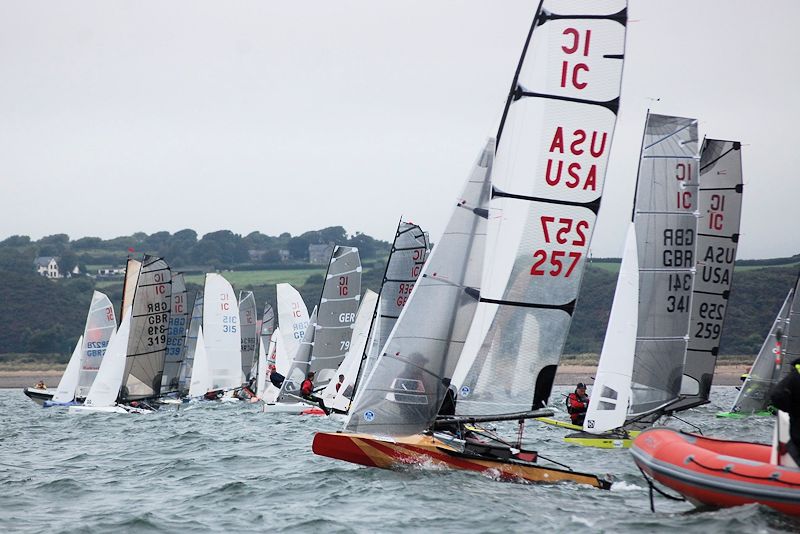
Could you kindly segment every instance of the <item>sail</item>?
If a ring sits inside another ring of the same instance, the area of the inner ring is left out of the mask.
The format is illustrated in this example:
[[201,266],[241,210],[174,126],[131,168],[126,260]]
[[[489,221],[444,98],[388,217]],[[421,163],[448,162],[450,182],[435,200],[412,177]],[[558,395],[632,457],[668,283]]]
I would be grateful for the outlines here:
[[247,382],[251,377],[251,371],[255,363],[257,344],[257,318],[255,298],[252,291],[241,291],[239,298],[239,320],[241,336],[240,347],[241,357],[242,383]]
[[314,344],[308,370],[315,372],[315,388],[325,385],[333,379],[349,348],[352,331],[361,296],[361,277],[362,269],[358,248],[346,246],[336,246],[333,250],[317,310],[317,320],[315,326]]
[[267,356],[266,351],[267,349],[264,344],[264,337],[259,337],[259,348],[257,361],[256,382],[256,392],[260,397],[264,394],[266,386],[267,366]]
[[188,393],[189,388],[193,371],[193,367],[198,335],[199,330],[202,324],[203,316],[203,292],[199,290],[196,294],[188,327],[184,344],[182,361],[179,376],[179,389],[182,394]]
[[626,32],[626,1],[576,2],[565,0],[545,1],[532,26],[508,98],[498,133],[497,156],[492,176],[492,197],[488,227],[487,258],[481,289],[481,302],[453,382],[459,390],[457,414],[493,414],[539,408],[547,403],[577,298],[600,203],[618,108]]
[[[352,334],[349,343],[349,349],[333,380],[327,385],[321,396],[327,406],[340,410],[346,410],[353,395],[354,385],[362,358],[365,351],[368,338],[370,325],[377,308],[378,297],[377,293],[367,289],[362,297],[360,306],[353,324]],[[339,383],[339,374],[344,376],[343,382]],[[338,390],[336,384],[340,384]]]
[[197,398],[214,389],[211,373],[210,364],[203,334],[202,324],[198,329],[195,347],[195,353],[193,371],[188,392],[189,398]]
[[583,427],[589,433],[601,433],[622,426],[626,419],[631,390],[631,377],[633,368],[638,316],[639,271],[637,245],[635,226],[631,223],[627,233],[620,270],[594,385]]
[[123,382],[118,401],[123,403],[159,396],[165,359],[168,326],[171,308],[171,271],[164,259],[145,256],[136,286],[132,306],[132,317],[126,364]]
[[696,247],[698,166],[697,120],[693,119],[649,114],[645,126],[636,195],[635,217],[640,272],[638,332],[632,379],[632,399],[629,415],[634,416],[652,412],[675,400],[679,395],[688,334]]
[[82,340],[80,366],[77,388],[73,391],[74,397],[82,398],[87,395],[99,369],[110,339],[116,330],[116,320],[113,305],[105,294],[95,291],[93,295],[86,321]]
[[282,350],[278,357],[276,364],[279,372],[285,376],[288,371],[288,367],[299,347],[309,323],[309,317],[307,308],[299,292],[289,284],[282,283],[276,285],[277,297],[278,321],[282,337]]
[[783,378],[788,373],[792,370],[793,362],[800,357],[800,298],[796,298],[800,290],[800,276],[799,274],[794,290],[794,294],[787,319],[787,324],[784,333],[786,337],[785,342],[785,352],[781,359],[781,369],[779,379]]
[[113,406],[117,399],[125,372],[128,341],[131,329],[132,314],[130,305],[122,314],[123,318],[117,331],[111,338],[99,370],[84,402],[85,406]]
[[668,407],[668,411],[680,411],[708,402],[724,321],[727,311],[739,236],[743,189],[742,178],[741,146],[740,142],[705,139],[701,153],[699,174],[698,207],[699,215],[696,241],[696,272],[692,289],[689,337],[685,359],[679,400]]
[[125,277],[123,287],[123,293],[120,311],[120,322],[123,318],[123,312],[131,306],[137,282],[142,265],[140,261],[127,258]]
[[275,314],[272,306],[268,303],[266,303],[262,317],[261,327],[259,336],[263,339],[265,347],[268,346],[270,339],[275,328]]
[[56,391],[51,400],[56,403],[67,403],[74,400],[79,378],[81,363],[81,350],[83,342],[83,336],[81,336],[78,341],[74,349],[67,366],[60,380]]
[[240,327],[239,322],[239,313],[235,294],[231,285],[225,278],[218,274],[212,273],[206,275],[204,292],[203,313],[203,331],[205,344],[211,375],[211,389],[232,389],[242,384]]
[[430,255],[381,353],[370,374],[359,388],[345,426],[348,431],[377,433],[395,436],[411,435],[425,430],[436,417],[449,385],[453,370],[459,357],[477,305],[480,278],[485,250],[487,207],[490,191],[490,178],[494,153],[494,140],[490,139],[482,151],[458,201],[442,236]]
[[179,390],[180,375],[184,354],[189,311],[187,300],[187,293],[183,273],[174,273],[172,279],[171,313],[169,319],[167,334],[167,346],[161,386],[161,395]]
[[289,403],[297,402],[301,396],[300,389],[302,383],[305,379],[310,365],[311,356],[314,344],[316,331],[315,324],[317,320],[317,310],[315,307],[310,318],[310,326],[305,329],[304,335],[299,347],[295,354],[277,397],[278,402]]

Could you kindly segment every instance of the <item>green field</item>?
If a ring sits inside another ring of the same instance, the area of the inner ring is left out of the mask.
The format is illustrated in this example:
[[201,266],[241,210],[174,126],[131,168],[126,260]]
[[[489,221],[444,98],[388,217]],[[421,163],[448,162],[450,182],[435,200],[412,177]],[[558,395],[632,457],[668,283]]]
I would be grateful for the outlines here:
[[[236,288],[251,286],[273,285],[279,283],[289,283],[296,287],[303,286],[308,278],[313,275],[325,275],[325,266],[314,269],[261,270],[245,271],[224,271],[219,273],[225,278]],[[204,274],[193,274],[185,276],[186,282],[200,285],[204,285]],[[99,281],[95,284],[98,289],[121,284],[121,280],[113,280],[109,281]]]

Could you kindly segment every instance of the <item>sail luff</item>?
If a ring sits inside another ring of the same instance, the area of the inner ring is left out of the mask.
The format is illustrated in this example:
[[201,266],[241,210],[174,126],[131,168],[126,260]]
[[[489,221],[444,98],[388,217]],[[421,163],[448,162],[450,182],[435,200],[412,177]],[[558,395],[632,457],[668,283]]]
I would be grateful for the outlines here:
[[55,393],[51,400],[56,403],[68,403],[75,399],[81,365],[81,350],[83,343],[83,336],[80,336],[71,356],[67,366],[60,380]]

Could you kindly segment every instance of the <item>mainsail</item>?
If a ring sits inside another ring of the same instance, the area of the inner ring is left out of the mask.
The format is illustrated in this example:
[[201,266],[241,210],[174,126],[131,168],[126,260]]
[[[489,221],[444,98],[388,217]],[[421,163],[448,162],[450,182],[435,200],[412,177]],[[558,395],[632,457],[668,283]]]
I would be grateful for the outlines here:
[[784,362],[792,360],[787,355],[788,351],[787,334],[790,325],[789,320],[791,310],[797,300],[795,297],[800,289],[800,275],[794,287],[789,292],[775,319],[771,328],[738,394],[731,411],[746,414],[750,414],[767,409],[769,402],[769,393],[772,387],[779,379],[785,368]]
[[272,306],[266,302],[261,323],[260,335],[265,347],[268,347],[272,334],[275,328],[275,314]]
[[688,335],[695,256],[697,217],[698,156],[697,123],[696,119],[647,114],[638,176],[634,219],[638,243],[639,273],[639,312],[637,338],[631,387],[632,394],[629,416],[637,416],[655,411],[676,399],[679,395]]
[[706,139],[701,152],[699,176],[699,189],[697,202],[699,214],[696,242],[696,270],[692,292],[688,343],[683,371],[680,399],[666,408],[670,412],[685,410],[708,402],[724,321],[727,311],[739,235],[743,189],[742,178],[741,146],[740,142]]
[[72,392],[77,397],[81,398],[86,396],[98,372],[111,337],[116,332],[116,320],[113,306],[110,300],[105,294],[95,291],[93,294],[82,338],[80,366],[77,389]]
[[203,316],[203,290],[196,293],[189,324],[186,335],[183,352],[183,357],[179,377],[179,385],[181,394],[187,394],[189,390],[193,369],[199,330],[202,324]]
[[353,387],[357,389],[358,381],[369,375],[372,367],[396,322],[420,274],[430,249],[428,234],[422,231],[419,226],[409,222],[400,221],[391,247],[382,282],[377,308],[368,332],[369,341],[364,347],[359,372]]
[[494,155],[494,140],[490,139],[481,153],[450,218],[444,233],[429,257],[374,367],[357,394],[345,427],[348,431],[377,433],[398,436],[417,434],[426,429],[436,417],[449,385],[452,372],[459,357],[478,302],[479,285],[485,250],[487,207],[490,193],[490,177]]
[[171,294],[172,280],[170,268],[163,259],[145,256],[140,271],[132,303],[132,314],[124,377],[118,401],[122,403],[159,396],[165,359],[168,326],[171,309]]
[[278,372],[286,376],[289,370],[289,365],[298,349],[306,331],[309,325],[309,316],[307,308],[299,292],[289,284],[282,283],[276,285],[277,299],[278,320],[282,341],[276,362]]
[[195,353],[193,370],[187,395],[191,398],[199,398],[203,396],[208,392],[214,389],[211,373],[210,363],[206,349],[203,333],[202,325],[198,328],[195,346]]
[[211,389],[218,390],[224,390],[236,388],[242,384],[239,313],[235,294],[231,285],[224,277],[215,273],[206,274],[204,291],[203,314],[203,325],[204,345],[207,353],[211,378]]
[[167,346],[161,388],[161,395],[179,390],[180,373],[184,356],[189,311],[187,301],[187,293],[183,273],[174,273],[172,279],[171,310],[167,335]]
[[497,160],[493,169],[486,265],[483,274],[479,307],[453,381],[460,393],[456,413],[493,414],[543,407],[547,402],[574,309],[599,208],[618,108],[624,53],[627,15],[625,0],[576,3],[568,0],[543,1],[532,25],[508,97],[498,133]]
[[291,364],[289,371],[286,375],[277,397],[278,402],[289,403],[300,401],[300,388],[302,383],[305,379],[308,371],[314,344],[316,330],[313,326],[317,319],[317,308],[314,308],[310,317],[310,322],[311,326],[305,330],[303,338]]
[[257,319],[255,298],[252,291],[241,291],[239,297],[239,319],[241,335],[240,347],[241,355],[242,383],[247,382],[251,377],[251,371],[254,367],[257,347]]

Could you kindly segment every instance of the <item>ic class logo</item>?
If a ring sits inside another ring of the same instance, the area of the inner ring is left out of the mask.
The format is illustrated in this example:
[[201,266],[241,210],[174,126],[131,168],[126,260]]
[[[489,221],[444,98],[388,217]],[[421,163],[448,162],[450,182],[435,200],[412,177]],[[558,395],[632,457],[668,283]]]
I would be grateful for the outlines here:
[[370,410],[369,410],[364,413],[363,417],[366,422],[370,422],[374,420],[375,416],[374,412]]
[[471,390],[469,386],[464,385],[464,386],[461,387],[460,392],[460,393],[462,397],[466,397],[470,395]]

